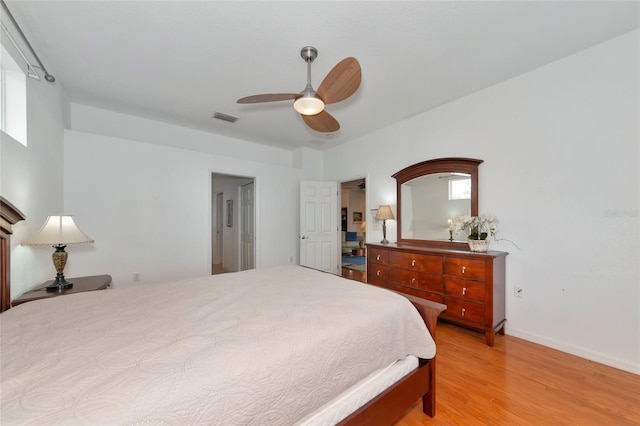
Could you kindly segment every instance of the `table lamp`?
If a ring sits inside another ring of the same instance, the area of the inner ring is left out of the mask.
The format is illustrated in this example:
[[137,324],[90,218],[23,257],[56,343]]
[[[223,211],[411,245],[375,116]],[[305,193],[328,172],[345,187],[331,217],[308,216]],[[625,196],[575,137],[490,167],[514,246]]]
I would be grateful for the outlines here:
[[386,220],[393,220],[394,218],[390,205],[380,205],[375,215],[375,220],[383,220],[383,240],[380,242],[383,244],[387,244],[390,242],[386,238]]
[[65,279],[63,272],[66,264],[68,255],[65,249],[67,245],[90,243],[95,241],[78,229],[71,215],[58,215],[56,216],[49,216],[40,230],[35,234],[23,241],[21,245],[28,246],[51,246],[56,249],[52,256],[53,261],[57,274],[53,283],[47,287],[47,291],[59,291],[71,287],[73,284]]

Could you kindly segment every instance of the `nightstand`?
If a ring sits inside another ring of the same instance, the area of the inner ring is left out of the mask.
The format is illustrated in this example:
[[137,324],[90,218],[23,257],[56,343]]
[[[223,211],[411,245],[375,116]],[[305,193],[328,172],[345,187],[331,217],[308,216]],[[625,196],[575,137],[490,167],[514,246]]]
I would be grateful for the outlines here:
[[104,290],[110,285],[112,279],[110,275],[100,275],[96,276],[91,276],[72,278],[67,279],[74,284],[72,287],[58,291],[47,291],[46,287],[54,282],[54,280],[47,281],[36,288],[23,294],[19,297],[12,301],[11,307],[14,307],[22,303],[30,301],[43,299],[89,291]]

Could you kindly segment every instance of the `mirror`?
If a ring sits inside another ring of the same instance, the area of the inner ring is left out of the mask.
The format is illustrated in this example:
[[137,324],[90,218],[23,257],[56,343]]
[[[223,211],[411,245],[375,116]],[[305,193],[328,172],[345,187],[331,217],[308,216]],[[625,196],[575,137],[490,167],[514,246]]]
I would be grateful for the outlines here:
[[461,241],[465,240],[467,236],[450,234],[450,225],[456,216],[471,215],[471,177],[468,173],[436,173],[419,177],[406,182],[401,185],[402,197],[402,221],[401,236],[406,239],[433,240],[451,240],[451,238]]
[[478,166],[483,160],[463,158],[443,158],[422,162],[408,167],[393,175],[397,182],[397,241],[421,245],[438,246],[452,248],[467,248],[466,235],[451,235],[449,225],[456,216],[467,215],[474,216],[478,214]]

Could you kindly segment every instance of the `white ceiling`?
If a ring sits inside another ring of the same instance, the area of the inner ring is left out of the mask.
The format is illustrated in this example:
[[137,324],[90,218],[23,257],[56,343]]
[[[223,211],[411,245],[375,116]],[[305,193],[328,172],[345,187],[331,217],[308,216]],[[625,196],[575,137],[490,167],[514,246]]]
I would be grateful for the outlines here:
[[[395,1],[366,2],[272,1],[19,1],[5,1],[50,73],[65,88],[72,101],[179,124],[214,133],[288,149],[304,146],[321,150],[327,149],[518,75],[639,27],[639,2],[522,1],[420,1],[409,2]],[[318,48],[319,55],[312,65],[312,81],[315,88],[334,65],[347,56],[357,57],[362,67],[362,85],[353,97],[326,108],[343,126],[331,136],[309,130],[294,110],[291,101],[240,106],[235,100],[253,94],[302,91],[306,83],[306,67],[299,50],[308,44]],[[234,124],[211,118],[216,111],[239,117]]]

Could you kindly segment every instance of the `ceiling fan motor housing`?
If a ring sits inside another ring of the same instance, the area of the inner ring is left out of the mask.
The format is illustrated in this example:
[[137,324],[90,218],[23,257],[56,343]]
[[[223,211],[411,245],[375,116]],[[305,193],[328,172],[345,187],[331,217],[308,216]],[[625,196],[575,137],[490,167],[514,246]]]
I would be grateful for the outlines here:
[[318,52],[316,48],[311,46],[306,46],[301,49],[301,56],[305,61],[306,62],[312,62],[317,58],[318,54]]

